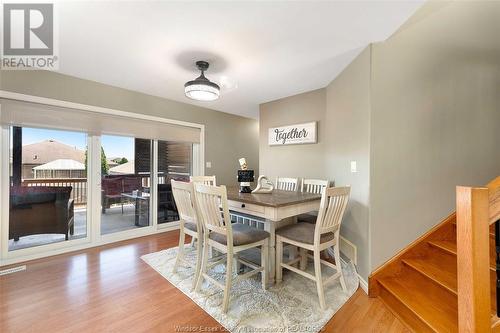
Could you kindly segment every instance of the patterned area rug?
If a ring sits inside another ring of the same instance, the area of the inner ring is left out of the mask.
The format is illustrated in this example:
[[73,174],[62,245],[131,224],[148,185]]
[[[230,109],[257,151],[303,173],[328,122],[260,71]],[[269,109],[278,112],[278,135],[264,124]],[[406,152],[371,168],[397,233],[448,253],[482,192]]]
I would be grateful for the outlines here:
[[[342,262],[347,291],[343,291],[338,280],[325,287],[325,299],[328,308],[324,311],[320,310],[316,289],[316,284],[312,281],[295,273],[283,270],[283,283],[271,287],[265,291],[261,289],[260,273],[249,279],[243,280],[232,286],[229,308],[227,314],[222,313],[221,308],[223,292],[219,289],[205,280],[199,293],[195,293],[191,288],[194,268],[180,266],[176,274],[171,273],[177,252],[177,247],[161,251],[140,257],[149,265],[196,303],[230,332],[318,332],[354,293],[358,287],[359,283],[354,264]],[[217,280],[223,282],[225,278],[225,265],[219,265],[212,268],[209,274]],[[186,258],[195,262],[195,248],[188,247]],[[323,278],[332,274],[333,270],[323,265]],[[313,264],[309,261],[308,271],[313,273]],[[258,252],[245,255],[254,258]]]

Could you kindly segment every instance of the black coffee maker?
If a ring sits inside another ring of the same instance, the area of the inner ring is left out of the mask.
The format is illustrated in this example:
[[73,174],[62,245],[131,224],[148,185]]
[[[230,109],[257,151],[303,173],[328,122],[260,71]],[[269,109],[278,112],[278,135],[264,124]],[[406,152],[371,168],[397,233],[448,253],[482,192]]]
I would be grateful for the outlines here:
[[255,181],[254,176],[254,170],[238,170],[238,181],[240,184],[240,193],[251,193],[252,190],[250,186],[250,183]]

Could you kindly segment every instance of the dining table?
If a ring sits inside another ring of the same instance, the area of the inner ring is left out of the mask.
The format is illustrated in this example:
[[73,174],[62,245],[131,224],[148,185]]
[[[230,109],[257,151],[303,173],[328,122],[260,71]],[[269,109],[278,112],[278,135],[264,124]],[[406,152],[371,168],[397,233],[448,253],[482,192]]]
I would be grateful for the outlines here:
[[227,187],[227,194],[228,204],[230,211],[239,213],[251,217],[255,217],[256,222],[263,225],[263,229],[270,233],[269,250],[269,261],[268,284],[274,284],[275,280],[275,234],[276,230],[286,225],[296,222],[296,217],[299,215],[319,210],[321,198],[321,194],[308,193],[295,191],[287,191],[274,189],[271,193],[240,193],[239,187]]

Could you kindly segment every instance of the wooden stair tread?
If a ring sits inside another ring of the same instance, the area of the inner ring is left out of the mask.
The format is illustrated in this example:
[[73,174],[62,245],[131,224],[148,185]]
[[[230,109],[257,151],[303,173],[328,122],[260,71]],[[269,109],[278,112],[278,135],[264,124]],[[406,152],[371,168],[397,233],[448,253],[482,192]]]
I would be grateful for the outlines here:
[[435,247],[445,251],[451,254],[457,255],[457,246],[456,242],[448,240],[434,240],[427,242],[431,245]]
[[[401,302],[401,304],[413,313],[415,317],[419,319],[429,327],[432,331],[439,332],[454,332],[458,331],[458,314],[457,297],[441,289],[424,277],[415,272],[414,274],[405,274],[404,276],[383,278],[379,280],[380,285]],[[398,309],[391,310],[398,312]]]
[[[450,254],[456,255],[457,253],[457,247],[456,242],[448,240],[434,240],[432,241],[427,241],[429,242],[427,243],[436,248],[438,248]],[[494,243],[489,247],[492,249],[492,253],[490,256],[491,260],[490,267],[491,270],[495,271],[495,255],[493,254],[494,250]]]
[[457,295],[457,284],[456,261],[454,266],[448,262],[442,261],[441,264],[432,261],[425,258],[417,258],[413,259],[404,259],[403,262],[407,265],[416,270],[425,276],[454,294]]

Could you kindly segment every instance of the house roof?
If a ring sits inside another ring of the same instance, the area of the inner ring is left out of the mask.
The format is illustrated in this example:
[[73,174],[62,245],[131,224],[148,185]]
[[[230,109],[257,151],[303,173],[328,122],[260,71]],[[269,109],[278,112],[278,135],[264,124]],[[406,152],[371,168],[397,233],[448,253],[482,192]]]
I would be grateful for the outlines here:
[[35,170],[85,170],[85,166],[84,164],[74,160],[70,159],[58,159],[47,163],[33,168]]
[[53,140],[46,140],[38,143],[24,145],[22,148],[22,164],[33,164],[42,165],[58,159],[68,159],[83,163],[85,160],[85,152],[75,147]]
[[135,164],[133,160],[131,161],[129,161],[123,164],[118,165],[109,169],[109,173],[113,175],[114,174],[134,174],[135,170]]

